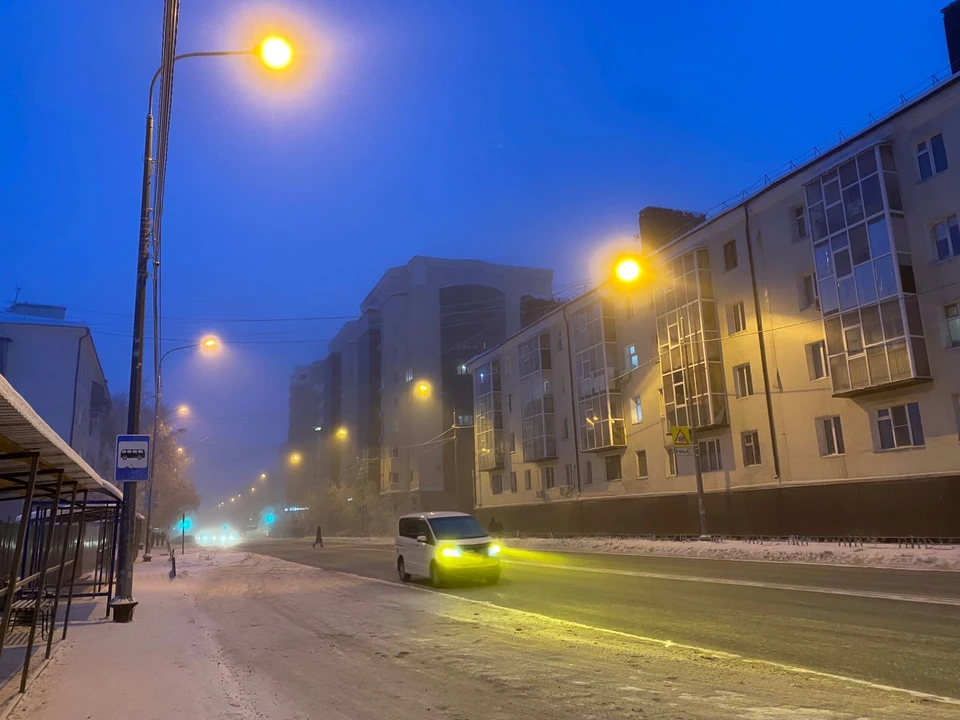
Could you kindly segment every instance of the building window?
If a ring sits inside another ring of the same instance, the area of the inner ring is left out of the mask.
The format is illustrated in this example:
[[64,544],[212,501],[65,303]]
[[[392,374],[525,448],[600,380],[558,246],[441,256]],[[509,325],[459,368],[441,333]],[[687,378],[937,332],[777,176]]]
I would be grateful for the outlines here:
[[396,458],[400,457],[399,456],[399,448],[395,446],[391,448],[391,457]]
[[490,476],[491,491],[493,495],[498,495],[502,494],[503,490],[502,481],[502,474],[498,473],[492,473]]
[[572,463],[567,463],[565,466],[565,483],[567,486],[571,486],[574,484],[573,473],[573,469],[574,467]]
[[557,347],[558,351],[562,351],[563,349],[563,338],[562,333],[558,333],[557,336]]
[[532,474],[530,469],[526,469],[524,472],[524,490],[531,490],[532,486]]
[[948,166],[944,143],[942,134],[938,134],[922,142],[917,145],[917,157],[920,179],[924,180],[946,170]]
[[723,247],[725,270],[729,271],[738,267],[738,258],[737,253],[736,240],[732,240],[723,245]]
[[468,375],[468,369],[466,364],[458,364],[456,370],[456,375]]
[[622,469],[621,456],[618,454],[605,457],[605,477],[608,482],[618,481],[622,479]]
[[807,226],[804,208],[803,204],[793,208],[795,228],[796,228],[796,236],[798,241],[808,237]]
[[924,438],[918,402],[877,410],[877,420],[880,446],[883,450],[924,445]]
[[960,394],[952,394],[952,400],[955,417],[956,426],[957,426],[958,441],[960,441]]
[[389,480],[390,484],[395,485],[399,483],[399,472],[391,472],[389,475]]
[[518,491],[517,474],[515,471],[511,471],[510,476],[510,492],[515,493]]
[[635,424],[639,424],[643,422],[643,416],[641,400],[639,396],[632,397],[632,416]]
[[735,304],[728,306],[728,330],[731,335],[744,331],[746,328],[745,311],[744,304],[742,301]]
[[672,477],[677,475],[677,464],[676,455],[673,448],[665,448],[667,459],[667,475]]
[[569,420],[565,417],[563,421],[562,439],[569,439]]
[[749,431],[741,434],[742,441],[743,461],[744,466],[752,466],[761,464],[761,458],[758,431]]
[[625,302],[625,315],[627,319],[632,319],[634,316],[634,302],[633,297],[628,297]]
[[636,450],[637,475],[638,479],[645,479],[649,476],[648,471],[647,459],[645,450]]
[[11,341],[10,338],[4,337],[0,337],[0,374],[6,374],[7,370],[8,346]]
[[473,414],[457,414],[457,427],[473,427]]
[[584,484],[593,484],[593,476],[592,461],[587,460],[585,465],[586,469],[586,475],[585,479]]
[[551,465],[547,467],[543,467],[541,471],[542,475],[543,487],[546,489],[550,489],[555,487],[555,482],[554,469]]
[[406,381],[409,382],[413,382],[414,372],[412,368],[408,368],[407,372],[406,373]]
[[753,393],[752,376],[749,363],[733,367],[735,394],[737,398],[750,397]]
[[953,257],[960,257],[960,225],[957,214],[937,223],[933,227],[933,233],[936,252],[937,260],[944,260]]
[[639,368],[639,360],[637,346],[634,344],[626,346],[626,369],[627,371]]
[[803,310],[819,307],[819,300],[817,282],[815,273],[807,273],[800,278],[800,285],[799,289],[800,299],[800,309]]
[[818,419],[818,437],[820,453],[821,457],[836,455],[843,455],[845,450],[842,432],[841,421],[839,416],[833,416]]
[[828,377],[829,373],[829,368],[826,359],[826,349],[824,341],[819,341],[805,346],[808,366],[808,371],[810,380],[815,380]]
[[410,487],[413,488],[416,486],[415,479],[415,472],[412,468],[409,472],[409,477]]
[[700,457],[701,471],[718,471],[723,469],[722,464],[722,458],[719,438],[703,441],[698,442],[698,449]]
[[515,454],[516,450],[516,437],[514,432],[510,432],[510,452]]
[[505,373],[508,377],[512,372],[512,358],[507,356],[505,363]]
[[[947,336],[948,346],[952,348],[960,347],[960,302],[946,305],[944,309],[947,328]],[[3,340],[0,340],[1,345]],[[0,349],[1,354],[3,349]]]
[[508,394],[508,412],[512,412],[512,394]]

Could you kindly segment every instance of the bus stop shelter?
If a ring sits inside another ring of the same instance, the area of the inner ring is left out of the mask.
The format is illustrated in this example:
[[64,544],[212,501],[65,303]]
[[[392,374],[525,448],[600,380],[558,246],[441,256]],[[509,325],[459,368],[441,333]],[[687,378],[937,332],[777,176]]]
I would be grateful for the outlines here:
[[50,657],[55,632],[59,631],[63,640],[67,634],[73,597],[111,596],[114,585],[121,491],[103,479],[60,437],[38,415],[4,377],[0,375],[0,502],[19,507],[19,515],[0,525],[0,663],[13,625],[27,628],[19,692],[25,691],[32,656],[36,647],[38,626],[46,657]]

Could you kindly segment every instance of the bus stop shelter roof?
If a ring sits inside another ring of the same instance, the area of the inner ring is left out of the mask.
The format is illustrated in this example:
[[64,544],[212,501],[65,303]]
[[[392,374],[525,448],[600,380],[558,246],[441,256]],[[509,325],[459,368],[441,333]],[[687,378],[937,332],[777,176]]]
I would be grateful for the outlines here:
[[[122,499],[122,492],[114,485],[104,480],[56,433],[43,420],[4,377],[0,374],[0,475],[22,474],[29,471],[30,460],[22,458],[4,458],[4,456],[27,452],[40,453],[40,470],[63,470],[65,480],[78,483],[79,487],[102,499],[116,501]],[[16,484],[0,477],[0,489],[15,488]]]

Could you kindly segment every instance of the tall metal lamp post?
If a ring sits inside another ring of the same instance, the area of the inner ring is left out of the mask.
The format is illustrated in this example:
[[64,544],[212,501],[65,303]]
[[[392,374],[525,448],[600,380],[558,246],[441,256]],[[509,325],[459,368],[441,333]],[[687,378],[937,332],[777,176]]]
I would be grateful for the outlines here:
[[[153,164],[153,99],[156,82],[162,72],[159,68],[150,82],[145,129],[138,256],[136,283],[127,429],[127,434],[139,434],[145,309],[150,237],[152,229],[150,200]],[[112,603],[114,622],[130,622],[137,602],[133,599],[133,564],[136,554],[136,484],[126,483],[123,490],[123,510],[118,551],[117,593]],[[292,48],[282,37],[270,36],[256,47],[248,50],[185,53],[174,57],[174,62],[189,58],[259,55],[266,66],[272,69],[281,69],[288,66],[292,58]]]

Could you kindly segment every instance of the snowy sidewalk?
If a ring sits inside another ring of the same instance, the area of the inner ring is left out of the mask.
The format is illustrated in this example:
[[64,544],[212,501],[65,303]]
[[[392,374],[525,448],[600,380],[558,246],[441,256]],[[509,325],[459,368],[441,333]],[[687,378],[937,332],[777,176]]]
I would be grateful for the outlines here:
[[[138,562],[135,567],[135,597],[140,603],[131,624],[116,624],[109,620],[71,627],[66,641],[9,716],[10,720],[40,720],[136,718],[140,720],[180,717],[222,718],[253,717],[238,711],[244,706],[239,686],[216,659],[219,652],[209,629],[199,622],[194,599],[199,575],[209,569],[240,561],[246,556],[240,553],[220,553],[216,557],[190,552],[183,558],[177,558],[178,578],[170,580],[168,557],[158,556],[149,564]],[[94,617],[102,617],[104,608],[101,600]]]

